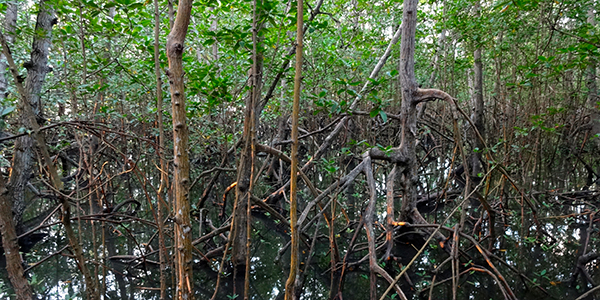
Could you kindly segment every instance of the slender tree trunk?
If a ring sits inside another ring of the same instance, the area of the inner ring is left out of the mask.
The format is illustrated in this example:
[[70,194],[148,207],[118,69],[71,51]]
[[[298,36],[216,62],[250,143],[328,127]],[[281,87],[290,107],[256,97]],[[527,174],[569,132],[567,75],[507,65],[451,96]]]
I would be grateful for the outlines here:
[[[211,24],[210,29],[213,33],[217,33],[218,23],[218,19],[216,15],[217,14],[212,13],[210,17],[211,21],[212,20]],[[218,40],[215,36],[215,40],[212,46],[212,58],[215,62],[219,59],[218,50]],[[214,12],[214,8],[211,7],[209,10]]]
[[157,108],[157,122],[159,134],[159,147],[158,152],[160,157],[161,175],[160,185],[158,193],[157,206],[157,222],[159,238],[159,252],[160,274],[160,299],[163,300],[167,299],[166,290],[166,268],[167,264],[166,259],[166,251],[164,233],[163,212],[164,208],[163,203],[166,193],[164,192],[168,185],[168,168],[164,156],[165,139],[163,119],[163,103],[162,80],[160,70],[160,53],[159,49],[160,45],[159,41],[160,33],[160,14],[158,0],[154,0],[155,27],[154,30],[154,55],[156,86]]
[[[440,57],[445,57],[445,53],[443,53],[445,49],[444,44],[445,46],[446,34],[446,30],[445,26],[442,30],[438,39],[438,46],[431,65],[432,69],[429,80],[427,84],[429,88],[433,88],[437,76],[437,72],[439,68],[440,63],[439,62]],[[422,103],[418,109],[418,114],[417,112],[418,119],[421,119],[427,107],[427,103]],[[443,11],[443,21],[445,25],[447,8],[446,1],[442,1]]]
[[[249,283],[248,272],[241,276],[241,270],[249,270],[250,217],[249,210],[249,203],[251,196],[255,161],[254,157],[256,141],[256,130],[259,118],[260,109],[257,107],[260,101],[262,86],[262,76],[263,62],[261,40],[259,33],[261,27],[259,13],[260,15],[259,6],[257,2],[262,0],[254,0],[253,33],[252,32],[253,45],[253,52],[252,57],[253,63],[250,76],[251,89],[246,98],[246,105],[244,117],[244,124],[243,135],[244,145],[240,155],[240,159],[237,176],[236,195],[234,214],[234,228],[232,246],[232,256],[234,267],[234,279],[236,282],[236,294],[244,295],[244,299],[247,299],[248,293],[247,283]],[[244,285],[240,284],[244,281]]]
[[[174,6],[173,4],[174,0],[167,0],[168,12],[167,10],[168,15],[169,25],[169,32],[173,31],[175,17]],[[175,200],[173,188],[169,188],[167,194],[168,199],[172,199],[172,206],[174,209],[175,205]],[[172,254],[170,259],[170,263],[175,270],[177,262],[176,259],[176,254]],[[176,286],[176,276],[171,276],[172,280],[172,286]]]
[[192,271],[192,231],[190,218],[189,185],[189,172],[190,166],[188,152],[188,128],[186,122],[186,103],[184,82],[183,61],[182,61],[185,39],[189,25],[193,0],[180,0],[173,28],[168,37],[166,47],[169,66],[168,73],[172,103],[174,154],[174,181],[175,197],[174,201],[175,223],[175,230],[174,235],[175,241],[177,284],[176,299],[194,299],[194,283]]
[[[439,68],[440,62],[439,64],[440,57],[446,56],[443,53],[445,48],[444,46],[446,38],[446,29],[444,28],[440,34],[438,41],[438,46],[435,54],[432,60],[431,66],[432,68],[432,72],[430,75],[427,88],[431,88],[434,86],[437,76],[437,72]],[[427,107],[427,103],[422,103],[418,109],[418,114],[417,112],[418,119],[421,119]],[[446,5],[443,6],[446,7]]]
[[[483,75],[482,52],[481,45],[477,45],[474,54],[474,68],[473,93],[471,99],[472,114],[471,119],[482,137],[485,137],[485,121],[484,110],[483,87]],[[473,129],[471,132],[470,137],[477,151],[472,152],[470,157],[471,173],[471,178],[477,178],[479,173],[483,172],[481,160],[482,156],[483,144],[478,138]],[[479,1],[478,0],[475,6],[476,12],[476,17],[479,18],[481,14]]]
[[6,267],[9,278],[14,290],[17,300],[29,300],[34,299],[32,289],[25,276],[17,239],[17,235],[13,221],[12,204],[8,196],[8,191],[5,185],[4,177],[0,174],[0,233],[2,238],[1,243],[3,247],[6,260]]
[[[403,4],[403,14],[399,76],[402,98],[402,105],[400,113],[401,130],[400,135],[400,145],[390,153],[385,153],[377,148],[371,149],[369,153],[371,158],[384,159],[396,164],[389,176],[396,176],[402,190],[402,202],[400,212],[400,221],[407,221],[418,224],[427,223],[416,207],[418,176],[418,162],[416,156],[416,138],[417,104],[434,99],[441,99],[452,103],[452,98],[445,92],[433,89],[419,89],[414,72],[414,55],[416,38],[417,12],[418,0],[405,0]],[[380,269],[376,263],[375,246],[370,244],[370,266],[372,271],[371,287],[374,288],[373,271]],[[371,226],[368,213],[365,211],[365,224],[368,236]],[[368,181],[373,181],[372,170],[368,169],[367,173]],[[380,299],[384,299],[387,293],[394,287],[390,286]],[[370,188],[372,195],[374,192],[374,183],[370,183]],[[388,183],[389,189],[393,189],[393,181]],[[388,199],[395,192],[388,190]],[[370,243],[374,244],[374,240],[370,238]],[[372,298],[376,296],[372,291]],[[395,283],[398,278],[392,279]],[[388,218],[388,222],[394,221]],[[385,273],[380,271],[380,275]]]
[[[85,29],[86,28],[85,23],[83,16],[83,4],[79,8],[79,21],[80,29],[79,36],[81,49],[82,59],[82,67],[81,86],[85,85],[87,81],[87,56],[85,42],[86,42]],[[74,96],[73,98],[72,105],[73,112],[71,113],[77,118],[78,110],[78,103]],[[82,103],[84,107],[87,107],[87,97],[84,92],[82,96]]]
[[[600,102],[600,98],[598,95],[598,91],[596,82],[597,72],[596,70],[597,66],[597,62],[591,54],[588,59],[588,64],[586,76],[586,84],[588,91],[586,107],[591,111],[590,120],[592,124],[592,128],[591,135],[593,136],[600,133],[600,105],[596,102]],[[595,15],[593,7],[588,8],[588,16],[587,21],[590,26],[596,26],[596,22]],[[596,138],[597,149],[600,149],[600,138]]]
[[[3,25],[6,39],[8,44],[12,45],[14,40],[18,10],[17,1],[10,1],[6,9],[5,18]],[[10,193],[7,189],[7,198],[10,202],[10,206],[12,210],[11,217],[17,233],[22,231],[22,217],[25,207],[25,203],[23,194],[24,188],[18,192],[19,198],[23,201],[12,201],[14,193]],[[6,58],[4,54],[0,52],[0,101],[4,100],[8,95],[8,83],[7,72],[8,66],[6,62]],[[16,143],[15,146],[19,146]]]
[[359,30],[358,25],[359,27],[360,12],[358,8],[358,0],[353,0],[351,1],[352,11],[353,9],[352,15],[353,13],[352,22],[353,28],[356,32],[357,31]]
[[52,70],[48,65],[48,56],[51,43],[51,34],[53,25],[57,22],[51,3],[45,0],[41,0],[39,5],[40,7],[35,28],[30,61],[23,64],[28,70],[25,86],[29,93],[31,106],[38,121],[41,125],[44,121],[43,106],[41,96],[42,87],[47,73]]
[[[357,198],[355,195],[355,182],[349,183],[345,193],[347,200],[347,212],[348,216],[351,220],[355,220],[357,215]],[[347,124],[346,143],[348,145],[353,145],[352,141],[358,137],[358,136],[355,132],[357,129],[356,121],[353,119],[349,119]],[[355,158],[350,156],[343,160],[343,164],[346,166],[346,170],[353,170],[356,166]],[[351,146],[351,151],[356,151],[355,146]]]
[[172,30],[174,26],[175,15],[173,2],[175,1],[173,0],[168,0],[168,9],[169,27]]
[[[6,10],[3,26],[8,45],[12,45],[13,44],[16,26],[17,17],[18,9],[17,1],[9,1]],[[5,99],[8,95],[8,81],[6,75],[8,66],[6,62],[6,58],[3,53],[0,53],[0,101]]]
[[299,237],[297,221],[297,182],[298,156],[298,132],[299,108],[301,87],[303,44],[303,0],[297,0],[297,21],[296,54],[296,60],[294,88],[294,99],[292,113],[292,120],[291,137],[292,141],[291,160],[290,199],[290,217],[291,239],[291,250],[290,269],[289,276],[286,283],[285,294],[285,300],[291,300],[295,297],[296,279],[299,268]]
[[[414,55],[416,39],[417,9],[419,0],[405,0],[403,4],[403,14],[401,48],[399,68],[399,75],[402,97],[402,105],[400,113],[401,130],[400,135],[400,145],[391,153],[384,153],[377,148],[370,149],[370,158],[385,159],[395,163],[397,167],[393,169],[397,174],[402,192],[402,202],[400,214],[400,220],[422,225],[427,223],[416,207],[418,176],[418,162],[416,156],[416,123],[417,117],[416,108],[417,104],[431,100],[440,99],[446,101],[451,105],[455,103],[452,97],[443,91],[434,89],[419,89],[414,72]],[[394,287],[390,286],[379,299],[385,299],[386,295]],[[456,119],[456,114],[453,109],[454,128],[457,130]],[[434,236],[439,240],[444,239],[439,232]],[[397,282],[398,276],[392,281]]]

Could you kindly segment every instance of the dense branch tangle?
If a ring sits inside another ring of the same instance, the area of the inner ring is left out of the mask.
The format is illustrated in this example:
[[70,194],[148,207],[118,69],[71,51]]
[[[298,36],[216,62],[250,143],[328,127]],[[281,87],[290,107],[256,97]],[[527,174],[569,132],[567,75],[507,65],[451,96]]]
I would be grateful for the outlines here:
[[[589,146],[594,132],[595,69],[559,71],[573,61],[541,27],[533,42],[515,43],[522,22],[532,21],[533,12],[513,4],[497,10],[484,1],[475,11],[462,2],[438,1],[418,16],[417,1],[405,0],[403,9],[382,1],[306,2],[294,10],[290,1],[255,0],[234,3],[179,1],[177,17],[167,3],[155,0],[154,73],[149,73],[149,39],[142,38],[150,7],[139,3],[96,8],[87,3],[61,10],[61,30],[51,49],[59,49],[61,62],[48,53],[55,71],[48,86],[29,96],[15,83],[23,103],[33,96],[48,101],[45,108],[52,122],[42,128],[28,111],[22,124],[9,116],[10,136],[0,136],[3,156],[19,162],[23,141],[34,141],[40,153],[39,168],[1,167],[11,177],[25,178],[22,187],[30,202],[24,231],[10,231],[10,209],[2,209],[2,223],[14,286],[27,294],[29,273],[44,276],[46,291],[67,281],[86,283],[89,297],[126,298],[131,293],[136,297],[220,299],[282,298],[321,297],[329,299],[448,298],[476,295],[510,299],[521,298],[522,291],[546,295],[569,284],[577,297],[597,281],[597,272],[590,267],[596,259],[597,192],[593,184],[598,178],[597,163]],[[463,13],[502,20],[507,25],[469,39],[478,26],[459,29]],[[564,96],[570,107],[577,107],[577,89],[556,87],[579,82],[586,75],[586,109],[567,116],[554,101]],[[569,259],[574,254],[572,270],[563,272],[526,265],[527,257]],[[24,258],[30,266],[23,271],[15,247],[36,234],[43,235],[34,253]],[[471,93],[464,65],[473,55],[473,117],[467,115],[463,96]],[[539,1],[534,13],[551,14],[577,6]],[[164,51],[165,40],[170,109],[162,112]],[[565,19],[565,29],[550,28],[553,34],[594,31]],[[150,82],[156,82],[157,116],[154,110]],[[400,61],[390,61],[401,37]],[[525,52],[536,43],[543,44],[533,57]],[[96,32],[96,21],[107,23],[106,33]],[[296,69],[292,111],[291,69]],[[428,87],[420,88],[416,78],[429,78]],[[102,49],[124,49],[110,58]],[[15,221],[24,206],[14,201]],[[413,70],[427,65],[433,55],[433,70]],[[71,110],[64,110],[65,95],[70,96]],[[573,163],[555,171],[556,161]],[[292,67],[293,54],[306,56]],[[68,34],[74,27],[79,35],[74,41]],[[553,235],[571,229],[562,240]],[[35,147],[28,146],[29,156],[35,159]],[[561,187],[547,191],[555,179]],[[57,270],[56,282],[47,269]],[[169,22],[159,16],[169,10]],[[172,134],[161,128],[173,125]],[[434,20],[417,25],[417,19]],[[516,66],[502,66],[507,59]],[[545,111],[550,103],[557,111]],[[124,40],[126,47],[113,47]],[[568,276],[571,282],[556,282]],[[81,24],[69,23],[74,16]],[[495,118],[481,118],[486,112]]]

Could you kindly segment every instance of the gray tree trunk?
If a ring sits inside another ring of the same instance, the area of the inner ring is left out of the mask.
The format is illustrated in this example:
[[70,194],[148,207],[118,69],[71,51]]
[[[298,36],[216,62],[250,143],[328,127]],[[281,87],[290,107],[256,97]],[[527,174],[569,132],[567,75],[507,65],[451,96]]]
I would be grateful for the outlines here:
[[[477,45],[474,54],[474,67],[473,90],[471,101],[472,112],[471,119],[480,135],[483,137],[485,136],[485,123],[484,110],[483,87],[483,75],[482,52],[481,46]],[[475,178],[483,171],[481,160],[482,156],[481,150],[485,147],[472,128],[471,131],[470,138],[476,151],[472,152],[470,156],[471,176]],[[476,11],[476,16],[480,17],[480,9],[479,2],[477,2],[475,7]]]
[[53,6],[45,0],[41,0],[39,5],[40,7],[35,28],[30,61],[24,63],[24,67],[28,69],[25,86],[30,94],[30,103],[38,121],[40,124],[44,122],[43,106],[41,96],[42,87],[47,73],[52,70],[48,65],[48,56],[51,43],[51,34],[53,25],[58,21],[54,15]]
[[[14,41],[17,17],[18,17],[18,6],[16,1],[9,1],[6,11],[4,23],[3,25],[5,34],[5,38],[8,44],[12,45]],[[8,96],[8,65],[4,53],[0,53],[0,103]],[[23,202],[18,203],[13,203],[12,207],[13,215],[13,224],[18,228],[17,232],[22,231],[18,227],[22,227],[22,215],[25,207]],[[9,192],[8,198],[11,203],[11,197]]]
[[[52,6],[44,0],[40,0],[40,10],[38,14],[32,46],[31,59],[23,65],[27,68],[27,78],[25,82],[25,88],[30,96],[30,104],[36,116],[38,123],[43,122],[43,116],[41,100],[40,96],[46,75],[51,69],[47,66],[49,49],[51,42],[51,33],[52,27],[56,22],[53,11]],[[35,161],[32,139],[28,136],[23,136],[16,139],[12,165],[12,170],[8,184],[9,196],[13,201],[17,231],[22,230],[22,215],[25,208],[26,185],[33,174],[33,165]],[[25,116],[21,116],[20,123],[25,124]]]
[[418,182],[417,171],[418,166],[416,158],[416,110],[418,87],[414,71],[414,61],[415,39],[417,19],[417,0],[405,0],[404,5],[401,44],[401,54],[399,68],[399,75],[402,99],[400,116],[401,128],[400,136],[401,142],[399,147],[400,153],[406,160],[406,166],[397,173],[400,178],[400,182],[402,190],[401,220],[410,220],[412,212],[416,206],[417,180]]
[[[6,40],[9,45],[13,44],[15,34],[16,24],[18,13],[18,7],[16,1],[10,1],[8,4],[5,15],[5,19],[3,24],[5,35]],[[0,53],[0,101],[6,98],[8,94],[8,87],[7,70],[8,66],[6,62],[6,58],[3,53]]]
[[[598,94],[598,90],[596,81],[597,75],[597,62],[590,54],[586,75],[586,86],[588,90],[586,105],[586,109],[590,111],[590,119],[591,127],[590,136],[594,137],[596,152],[600,151],[600,98]],[[593,7],[588,8],[587,20],[588,24],[594,27],[597,25],[595,17],[595,13]],[[596,172],[600,172],[600,163],[597,162]],[[600,184],[600,179],[596,178],[596,182]]]
[[[591,134],[593,136],[600,133],[600,108],[597,103],[600,99],[598,96],[598,91],[596,82],[597,72],[596,70],[597,66],[597,62],[591,55],[589,58],[586,76],[586,84],[588,91],[586,107],[591,111],[590,120],[592,125],[592,129]],[[593,8],[588,9],[588,16],[587,20],[588,24],[592,26],[596,26],[595,13]],[[596,144],[600,149],[600,137],[596,139]]]

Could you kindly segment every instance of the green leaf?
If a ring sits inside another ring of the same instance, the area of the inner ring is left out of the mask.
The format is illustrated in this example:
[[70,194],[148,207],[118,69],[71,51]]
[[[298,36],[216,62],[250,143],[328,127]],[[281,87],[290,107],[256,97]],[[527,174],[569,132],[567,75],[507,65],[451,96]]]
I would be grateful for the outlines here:
[[387,115],[382,109],[381,111],[380,109],[379,114],[381,117],[383,121],[383,122],[387,122]]
[[12,106],[7,107],[3,108],[0,112],[0,117],[3,117],[13,112],[16,108],[17,107]]
[[144,6],[144,4],[140,3],[134,3],[130,5],[129,4],[129,9],[134,10],[140,8]]
[[379,114],[380,110],[380,108],[373,108],[370,112],[370,117],[373,118]]

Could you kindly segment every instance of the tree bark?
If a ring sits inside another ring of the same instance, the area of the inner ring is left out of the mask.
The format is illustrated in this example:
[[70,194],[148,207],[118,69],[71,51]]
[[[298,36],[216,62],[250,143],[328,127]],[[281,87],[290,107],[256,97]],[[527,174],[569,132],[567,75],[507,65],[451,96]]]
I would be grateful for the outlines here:
[[[483,75],[482,52],[481,45],[477,45],[474,54],[474,77],[473,84],[474,88],[471,100],[472,112],[471,119],[475,127],[483,138],[485,135],[485,123],[484,110],[483,87]],[[477,135],[472,128],[471,131],[470,138],[476,150],[470,155],[471,177],[477,178],[479,174],[483,172],[482,163],[481,165],[482,151],[484,146],[477,136]],[[481,14],[479,1],[478,0],[475,6],[476,12],[476,17],[479,18]]]
[[32,289],[25,276],[17,239],[17,235],[13,221],[12,204],[8,196],[8,191],[5,185],[4,177],[0,174],[0,233],[2,238],[1,242],[6,260],[6,267],[9,278],[14,290],[17,300],[27,300],[34,299]]
[[[14,40],[18,10],[17,1],[9,1],[6,10],[5,17],[3,25],[6,39],[8,44],[11,45]],[[6,69],[7,71],[8,66],[6,62],[6,58],[3,53],[0,53],[0,101],[5,99],[8,95],[8,80],[6,76],[7,74]]]
[[41,0],[39,5],[40,7],[35,28],[30,61],[23,63],[28,71],[25,86],[29,93],[31,106],[36,117],[38,119],[38,123],[43,124],[44,120],[43,105],[40,97],[42,88],[46,75],[51,69],[48,65],[48,56],[51,43],[51,34],[53,25],[57,22],[51,3],[45,0]]
[[[262,87],[262,79],[263,61],[261,39],[259,32],[262,26],[260,22],[260,7],[257,2],[262,0],[254,0],[253,24],[252,28],[253,50],[252,58],[253,64],[250,72],[251,80],[250,78],[251,87],[250,92],[246,98],[245,105],[243,137],[244,145],[240,155],[240,159],[237,176],[236,197],[234,211],[234,231],[232,245],[232,258],[234,266],[234,280],[236,280],[236,293],[244,296],[246,300],[248,296],[248,281],[250,230],[250,225],[249,202],[251,198],[255,158],[254,158],[256,143],[256,130],[260,113],[259,107]],[[246,270],[244,277],[240,276],[242,269]],[[244,286],[240,285],[243,278]]]
[[[404,2],[403,21],[403,28],[401,44],[401,56],[399,68],[399,76],[403,99],[400,116],[401,127],[400,136],[400,145],[390,153],[384,156],[379,153],[379,148],[371,149],[370,154],[372,158],[384,159],[397,164],[395,172],[401,189],[402,201],[400,212],[400,221],[421,224],[426,224],[425,220],[416,208],[418,176],[418,162],[416,156],[416,122],[417,118],[416,105],[422,102],[439,99],[453,105],[454,101],[452,97],[443,91],[435,89],[420,89],[417,84],[414,72],[414,55],[418,0],[409,0]],[[456,111],[452,108],[453,119],[457,118]],[[454,120],[455,131],[457,125]],[[442,238],[439,234],[435,238]]]
[[[30,61],[23,63],[27,70],[27,77],[25,83],[25,88],[29,96],[29,104],[32,108],[38,123],[43,123],[43,116],[40,95],[45,77],[50,70],[47,64],[48,60],[49,47],[51,42],[51,35],[52,27],[56,22],[52,7],[45,0],[41,0],[39,4],[40,10],[37,16],[35,28],[35,34],[33,38]],[[12,170],[8,182],[9,197],[13,202],[13,207],[15,223],[18,232],[22,231],[22,215],[26,205],[25,198],[25,189],[27,184],[33,173],[33,167],[35,160],[33,146],[33,142],[30,136],[23,136],[16,139],[12,163]],[[20,115],[20,124],[27,124],[26,116]]]
[[290,199],[290,217],[291,239],[291,250],[290,269],[289,276],[286,283],[285,296],[285,300],[291,300],[295,297],[296,279],[299,268],[299,237],[297,221],[298,221],[297,210],[297,182],[298,156],[298,133],[299,107],[301,87],[303,44],[303,0],[297,0],[297,26],[296,49],[296,66],[294,86],[294,99],[292,113],[292,120],[291,137],[292,141],[291,160]]
[[192,275],[192,231],[190,217],[189,186],[189,172],[190,166],[188,152],[188,128],[186,122],[186,103],[184,81],[183,63],[182,59],[185,39],[189,25],[193,0],[180,0],[172,30],[168,36],[166,48],[169,66],[168,74],[172,103],[174,154],[174,181],[175,197],[174,201],[175,223],[175,230],[174,234],[176,257],[177,289],[175,298],[188,300],[194,298],[194,281]]
[[163,204],[165,192],[168,186],[168,168],[164,156],[165,139],[163,119],[163,109],[162,80],[160,70],[159,34],[160,32],[160,14],[158,0],[154,0],[155,27],[154,30],[154,55],[156,86],[157,108],[157,123],[159,134],[159,147],[158,152],[160,157],[161,175],[160,186],[158,191],[157,208],[157,222],[159,238],[159,252],[160,274],[160,299],[163,300],[167,299],[166,290],[166,268],[167,264],[166,259],[166,250],[164,233],[163,212],[164,208]]
[[[215,36],[214,41],[214,42],[212,46],[212,58],[215,62],[219,59],[218,50],[219,43],[217,38]],[[216,34],[217,33],[218,23],[218,19],[215,13],[212,13],[210,17],[212,21],[211,23],[210,30],[211,31]],[[216,8],[212,7],[208,9],[211,11],[214,12],[215,9]]]
[[[12,211],[11,215],[12,223],[17,233],[23,231],[22,216],[25,209],[24,192],[24,185],[17,192],[21,201],[13,201],[13,197],[15,193],[10,193],[8,189],[6,191],[7,194],[5,195],[7,202],[10,206]],[[18,6],[16,1],[10,1],[6,9],[4,24],[5,37],[9,46],[13,43],[15,35],[17,16],[18,18]],[[4,100],[8,95],[8,82],[7,73],[8,65],[4,53],[0,53],[0,101]],[[15,144],[15,152],[22,148],[17,148],[18,144]],[[19,175],[19,171],[14,175]],[[3,186],[7,183],[3,182]],[[23,180],[22,182],[26,184]]]
[[[79,36],[81,49],[82,61],[82,74],[80,84],[85,85],[87,81],[87,60],[86,45],[86,41],[85,22],[83,18],[83,8],[81,5],[79,8],[79,17],[80,29]],[[76,100],[74,96],[71,103],[72,109],[72,114],[76,119],[79,112],[77,98]],[[87,107],[87,95],[84,94],[80,96],[82,96],[82,103],[84,107]]]
[[406,160],[406,167],[400,169],[401,171],[397,172],[403,195],[400,216],[401,221],[405,221],[409,220],[413,210],[416,206],[417,170],[418,166],[416,158],[416,110],[418,87],[414,72],[414,60],[415,38],[417,19],[417,8],[418,0],[406,0],[403,5],[403,16],[401,44],[401,54],[399,68],[399,75],[402,99],[400,117],[401,127],[400,136],[401,140],[399,148],[401,154]]
[[[437,72],[439,68],[440,62],[439,64],[440,57],[444,57],[446,53],[442,53],[445,49],[444,45],[446,40],[446,30],[447,29],[443,28],[440,34],[437,42],[438,44],[437,49],[431,63],[432,71],[429,78],[427,85],[428,88],[433,88],[437,77]],[[427,107],[427,103],[422,103],[418,109],[418,114],[417,112],[418,119],[421,119]],[[444,17],[446,14],[445,12],[447,7],[444,0]]]
[[[598,95],[598,91],[596,82],[597,72],[596,70],[597,66],[597,62],[591,54],[588,59],[588,65],[586,75],[586,86],[588,90],[586,107],[591,111],[590,117],[590,121],[592,126],[591,136],[596,136],[594,135],[600,134],[600,105],[596,102],[600,102],[600,98]],[[589,25],[595,27],[596,23],[594,8],[590,7],[588,10],[587,21]],[[600,150],[600,138],[596,138],[596,148]]]

